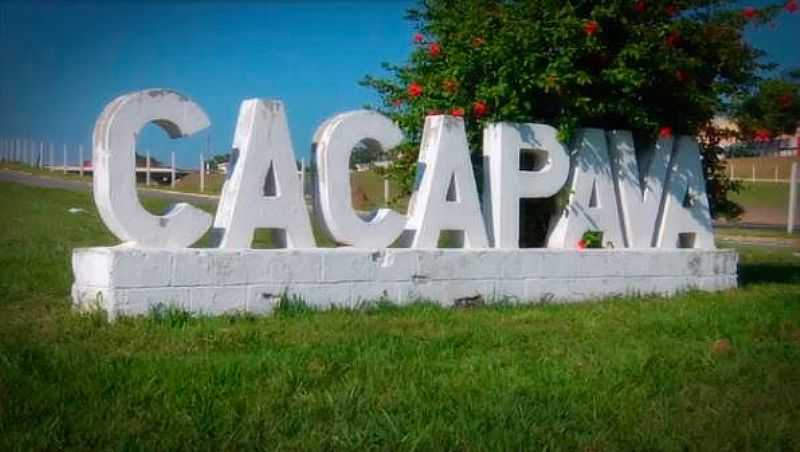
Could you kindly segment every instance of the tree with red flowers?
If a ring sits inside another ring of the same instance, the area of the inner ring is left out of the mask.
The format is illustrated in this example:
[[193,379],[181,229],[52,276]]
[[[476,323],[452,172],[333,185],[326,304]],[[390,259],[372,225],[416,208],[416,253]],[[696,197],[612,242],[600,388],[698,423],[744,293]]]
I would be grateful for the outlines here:
[[[388,173],[410,192],[424,117],[433,112],[454,112],[464,117],[475,165],[480,165],[482,126],[490,121],[541,122],[559,128],[561,140],[569,141],[578,127],[633,130],[638,145],[645,146],[664,132],[695,135],[719,112],[725,111],[731,99],[750,91],[767,65],[761,63],[762,52],[752,47],[743,36],[745,28],[767,24],[792,1],[763,8],[742,9],[729,0],[641,0],[619,1],[578,0],[567,2],[480,0],[427,0],[406,15],[418,28],[413,50],[406,65],[384,65],[392,73],[389,78],[366,77],[361,83],[378,91],[383,103],[375,107],[389,116],[403,128],[408,139]],[[714,163],[706,168],[713,214],[718,214],[725,198],[724,170]],[[536,221],[545,226],[556,201],[549,200],[550,209],[537,208]]]
[[733,117],[740,129],[740,138],[747,142],[761,144],[769,143],[773,139],[783,134],[794,135],[800,123],[800,70],[796,70],[781,78],[765,80],[759,83],[755,89],[737,99]]

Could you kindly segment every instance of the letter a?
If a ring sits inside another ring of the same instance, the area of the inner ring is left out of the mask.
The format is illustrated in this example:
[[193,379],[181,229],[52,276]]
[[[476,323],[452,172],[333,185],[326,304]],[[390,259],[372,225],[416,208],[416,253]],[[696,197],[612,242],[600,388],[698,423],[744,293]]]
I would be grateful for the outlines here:
[[672,158],[668,180],[668,189],[664,203],[663,213],[656,244],[656,248],[690,248],[711,249],[715,248],[708,200],[705,187],[705,179],[700,157],[698,144],[694,138],[687,136],[679,136],[677,148]]
[[285,246],[289,248],[311,248],[315,245],[310,222],[299,180],[282,102],[257,99],[245,100],[241,105],[233,144],[238,153],[230,179],[224,184],[214,227],[222,232],[219,248],[249,248],[256,228],[266,228],[282,230],[285,234]]
[[469,156],[463,119],[447,116],[427,116],[425,123],[416,176],[419,183],[411,199],[409,207],[409,220],[406,229],[416,231],[412,243],[412,248],[436,248],[440,234],[443,230],[460,231],[464,237],[463,244],[465,248],[488,248],[488,241],[485,227],[481,214],[476,185]]
[[575,140],[578,146],[575,151],[571,168],[571,183],[572,193],[569,198],[569,202],[551,229],[548,236],[548,248],[575,248],[585,231],[601,231],[603,246],[610,244],[618,249],[624,247],[621,219],[618,208],[613,175],[608,153],[605,132],[599,129],[580,129]]

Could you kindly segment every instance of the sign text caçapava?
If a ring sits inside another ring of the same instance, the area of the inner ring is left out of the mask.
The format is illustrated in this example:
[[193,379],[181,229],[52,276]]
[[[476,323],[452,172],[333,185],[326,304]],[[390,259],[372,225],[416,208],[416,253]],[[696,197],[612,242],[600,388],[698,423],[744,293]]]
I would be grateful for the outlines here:
[[[430,116],[426,119],[418,161],[417,180],[407,216],[388,209],[379,209],[365,219],[352,208],[348,159],[355,144],[372,139],[384,149],[392,149],[404,139],[398,126],[378,112],[362,110],[337,115],[324,122],[315,133],[316,185],[314,215],[335,242],[359,248],[386,248],[402,236],[411,248],[435,248],[442,231],[458,231],[465,248],[518,248],[519,239],[519,200],[525,198],[542,198],[554,195],[567,183],[571,189],[568,205],[552,223],[546,245],[551,248],[574,248],[586,230],[603,231],[603,243],[618,248],[713,248],[713,235],[697,140],[687,136],[660,138],[652,148],[636,152],[630,132],[581,129],[571,148],[558,141],[555,128],[541,124],[492,123],[483,130],[484,189],[482,206],[473,174],[463,119],[449,116]],[[224,185],[216,217],[187,204],[179,204],[162,216],[151,215],[139,203],[134,172],[136,135],[147,123],[156,123],[173,138],[191,135],[209,126],[208,117],[196,103],[174,91],[158,89],[138,92],[118,97],[104,109],[94,129],[94,198],[103,221],[120,240],[137,246],[179,248],[193,245],[211,226],[218,230],[220,248],[249,248],[256,228],[281,229],[288,248],[314,248],[310,215],[305,205],[282,103],[258,99],[245,100],[241,106],[233,143],[238,156],[229,178]],[[535,153],[540,164],[528,171],[520,168],[520,154]],[[265,180],[271,172],[273,189],[265,195]]]

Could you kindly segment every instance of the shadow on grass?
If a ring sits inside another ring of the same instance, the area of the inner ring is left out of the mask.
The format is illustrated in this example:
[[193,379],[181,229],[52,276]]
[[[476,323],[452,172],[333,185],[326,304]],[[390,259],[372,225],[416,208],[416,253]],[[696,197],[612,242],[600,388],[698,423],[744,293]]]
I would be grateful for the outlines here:
[[739,282],[742,287],[762,283],[771,283],[800,284],[800,265],[788,263],[783,264],[765,263],[741,263],[739,269]]

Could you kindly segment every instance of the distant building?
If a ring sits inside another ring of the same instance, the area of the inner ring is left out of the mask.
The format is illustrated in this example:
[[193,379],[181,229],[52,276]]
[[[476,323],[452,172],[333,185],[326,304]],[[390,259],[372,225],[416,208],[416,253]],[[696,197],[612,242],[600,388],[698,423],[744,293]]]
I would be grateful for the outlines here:
[[723,116],[717,116],[712,121],[713,125],[719,129],[731,132],[730,136],[725,138],[720,141],[720,147],[727,151],[732,150],[733,147],[739,147],[741,151],[745,154],[765,156],[800,156],[800,125],[793,135],[784,134],[762,143],[751,144],[748,148],[744,148],[745,143],[740,141],[737,137],[739,133],[739,128],[731,119]]
[[722,116],[715,116],[712,121],[713,126],[716,128],[730,133],[730,136],[722,139],[719,144],[724,150],[740,141],[737,138],[739,131],[738,126],[729,118]]
[[377,161],[362,163],[355,163],[355,170],[358,172],[364,172],[369,170],[373,168],[387,168],[393,163],[389,160],[381,160]]

